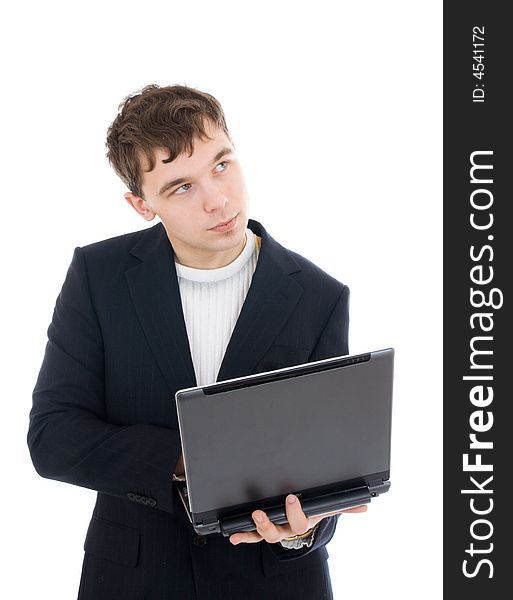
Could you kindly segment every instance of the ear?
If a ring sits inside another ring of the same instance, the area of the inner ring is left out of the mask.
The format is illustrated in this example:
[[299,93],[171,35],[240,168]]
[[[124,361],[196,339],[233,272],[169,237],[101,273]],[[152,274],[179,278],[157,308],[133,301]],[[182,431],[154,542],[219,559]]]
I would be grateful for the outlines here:
[[148,205],[146,201],[135,194],[129,192],[124,193],[124,197],[128,204],[132,206],[137,213],[142,216],[145,220],[149,221],[153,220],[156,214]]

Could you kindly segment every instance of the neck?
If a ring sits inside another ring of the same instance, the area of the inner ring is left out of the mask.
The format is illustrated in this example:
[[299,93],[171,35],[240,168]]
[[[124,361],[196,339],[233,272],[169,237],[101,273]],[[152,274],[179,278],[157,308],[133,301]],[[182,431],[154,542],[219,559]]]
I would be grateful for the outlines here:
[[184,266],[197,269],[215,269],[224,267],[233,262],[243,251],[247,242],[247,235],[245,234],[241,243],[238,247],[226,251],[214,252],[208,255],[198,253],[193,251],[185,252],[182,250],[171,240],[173,246],[175,257],[175,261]]

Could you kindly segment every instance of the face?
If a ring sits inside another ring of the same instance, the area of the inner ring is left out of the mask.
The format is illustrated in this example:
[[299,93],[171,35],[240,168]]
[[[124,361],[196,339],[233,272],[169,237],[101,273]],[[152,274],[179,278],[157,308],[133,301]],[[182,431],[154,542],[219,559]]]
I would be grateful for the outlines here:
[[[157,215],[161,220],[173,247],[178,263],[195,268],[217,268],[230,263],[239,255],[245,242],[245,231],[247,226],[248,196],[243,174],[232,143],[223,131],[208,124],[206,131],[211,139],[206,141],[195,138],[192,155],[182,154],[168,164],[161,162],[168,157],[168,152],[162,149],[155,150],[156,166],[150,173],[143,170],[142,187],[143,199],[131,193],[126,193],[125,198],[142,217],[149,221]],[[233,219],[226,227],[215,227]]]

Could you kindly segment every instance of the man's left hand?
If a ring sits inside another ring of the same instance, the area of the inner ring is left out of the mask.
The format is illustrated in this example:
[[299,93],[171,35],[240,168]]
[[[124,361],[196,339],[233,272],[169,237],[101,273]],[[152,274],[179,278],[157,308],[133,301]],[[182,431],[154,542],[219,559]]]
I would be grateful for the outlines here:
[[286,538],[304,534],[324,518],[333,515],[347,512],[352,513],[359,513],[367,511],[367,506],[365,505],[308,518],[303,511],[299,500],[294,494],[289,494],[285,501],[287,519],[288,523],[283,525],[276,525],[272,523],[264,511],[256,510],[251,514],[256,526],[256,531],[248,532],[238,532],[230,536],[230,542],[235,545],[239,543],[254,543],[264,540],[270,543],[276,543]]

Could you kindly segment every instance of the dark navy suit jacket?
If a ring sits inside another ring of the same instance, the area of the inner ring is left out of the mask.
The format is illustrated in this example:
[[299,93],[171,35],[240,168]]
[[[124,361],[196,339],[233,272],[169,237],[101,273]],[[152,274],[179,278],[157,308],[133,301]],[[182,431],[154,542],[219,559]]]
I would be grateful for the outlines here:
[[[319,599],[332,597],[325,546],[335,532],[337,516],[322,520],[312,547],[293,551],[267,542],[233,545],[221,535],[196,536],[173,488],[172,473],[181,450],[174,395],[178,389],[196,386],[172,249],[162,223],[152,227],[76,249],[53,314],[44,359],[34,391],[28,436],[29,450],[39,475],[99,491],[85,542],[85,554],[79,593],[80,600],[218,600]],[[278,244],[258,222],[250,219],[247,226],[262,238],[257,267],[218,374],[218,381],[345,354],[347,350],[349,289],[304,258]]]

